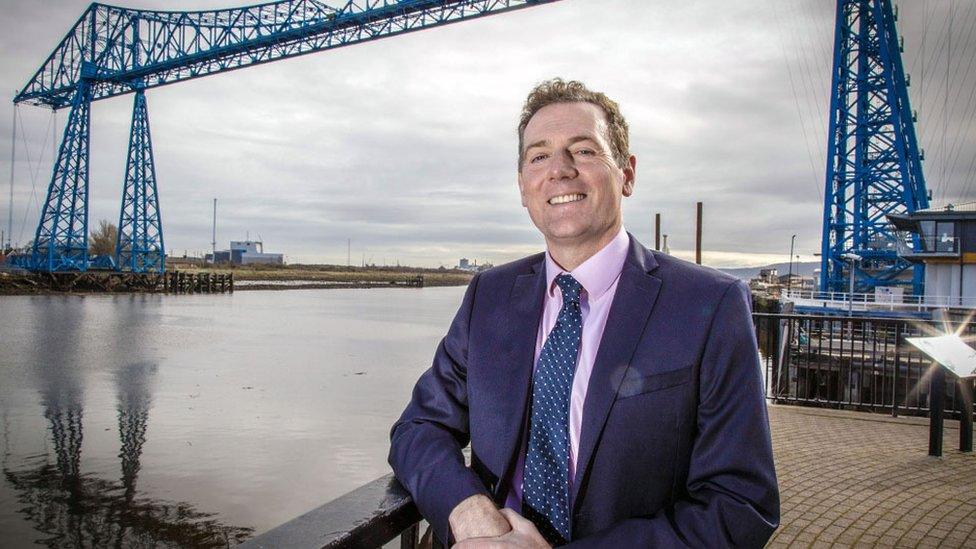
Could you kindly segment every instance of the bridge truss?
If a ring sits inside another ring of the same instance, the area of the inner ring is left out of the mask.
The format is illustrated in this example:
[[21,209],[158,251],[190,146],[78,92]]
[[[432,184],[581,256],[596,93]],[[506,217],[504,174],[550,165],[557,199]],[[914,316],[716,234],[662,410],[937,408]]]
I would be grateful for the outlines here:
[[[845,292],[853,276],[856,292],[870,292],[877,286],[910,285],[917,296],[923,293],[924,265],[913,266],[897,254],[899,240],[906,238],[897,233],[887,219],[887,215],[909,213],[928,207],[928,198],[907,90],[907,78],[901,61],[901,48],[895,28],[896,15],[889,0],[837,0],[828,143],[828,159],[824,203],[820,290]],[[920,244],[916,235],[909,244],[917,250]]]
[[89,154],[91,102],[133,92],[135,97],[115,259],[118,268],[138,272],[161,272],[164,267],[165,248],[149,126],[145,90],[190,79],[518,9],[558,0],[348,0],[339,8],[315,0],[284,0],[265,4],[221,10],[184,12],[138,10],[92,3],[13,101],[57,109],[69,107],[70,111],[33,244],[30,267],[38,271],[85,271],[89,268],[88,227]]

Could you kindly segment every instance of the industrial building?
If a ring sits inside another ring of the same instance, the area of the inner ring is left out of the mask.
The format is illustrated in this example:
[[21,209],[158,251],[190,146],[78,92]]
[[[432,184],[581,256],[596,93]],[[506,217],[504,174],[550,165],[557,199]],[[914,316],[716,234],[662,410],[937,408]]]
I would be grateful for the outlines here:
[[476,260],[470,260],[467,258],[461,258],[455,269],[472,272],[480,272],[489,269],[493,266],[490,262],[486,262],[479,265]]
[[900,239],[900,255],[911,262],[925,264],[925,301],[933,304],[954,307],[972,308],[976,303],[976,202],[957,206],[950,205],[939,209],[934,208],[919,210],[909,214],[889,215],[888,218],[896,228],[918,238],[921,245],[916,249],[908,244],[909,238]]
[[231,241],[229,250],[216,251],[215,254],[207,254],[207,260],[217,264],[224,263],[229,263],[237,265],[260,264],[266,264],[281,265],[284,263],[283,258],[283,254],[273,253],[264,253],[263,248],[263,242],[246,240],[248,241]]

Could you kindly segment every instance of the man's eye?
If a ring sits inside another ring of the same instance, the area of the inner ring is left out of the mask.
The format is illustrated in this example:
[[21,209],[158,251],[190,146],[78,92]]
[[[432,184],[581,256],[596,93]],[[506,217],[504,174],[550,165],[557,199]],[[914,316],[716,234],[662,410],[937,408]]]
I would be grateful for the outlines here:
[[531,157],[530,160],[531,163],[537,163],[547,158],[547,154],[538,154],[536,155]]
[[577,149],[577,154],[588,155],[593,155],[597,154],[593,150],[589,149],[579,149],[578,151]]

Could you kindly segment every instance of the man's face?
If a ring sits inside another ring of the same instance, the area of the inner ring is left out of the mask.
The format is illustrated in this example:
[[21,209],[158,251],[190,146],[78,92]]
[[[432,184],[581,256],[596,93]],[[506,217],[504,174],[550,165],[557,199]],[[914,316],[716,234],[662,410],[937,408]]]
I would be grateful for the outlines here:
[[544,235],[549,246],[574,247],[602,246],[615,236],[621,224],[621,197],[632,195],[636,160],[632,155],[626,168],[620,168],[615,163],[608,138],[606,118],[601,108],[590,103],[573,102],[551,104],[537,111],[524,130],[523,138],[524,148],[518,181],[522,204],[528,211],[533,222]]

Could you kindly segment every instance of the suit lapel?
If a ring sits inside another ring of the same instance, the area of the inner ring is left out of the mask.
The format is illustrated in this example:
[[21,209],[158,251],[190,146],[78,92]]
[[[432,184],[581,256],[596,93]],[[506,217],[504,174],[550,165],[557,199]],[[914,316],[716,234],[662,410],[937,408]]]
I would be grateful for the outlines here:
[[580,487],[586,480],[586,475],[595,448],[622,380],[625,376],[658,294],[661,283],[660,279],[648,273],[658,266],[654,256],[631,236],[630,248],[621,273],[589,382],[582,417],[582,423],[575,478],[573,485],[573,499],[578,503],[577,497]]
[[[508,304],[509,311],[503,317],[506,325],[499,333],[504,335],[498,342],[498,356],[499,374],[492,380],[497,384],[494,393],[498,397],[493,403],[498,412],[493,415],[501,421],[495,454],[501,460],[499,464],[504,468],[499,471],[504,480],[508,475],[513,465],[516,452],[525,423],[529,388],[532,376],[537,333],[543,309],[545,286],[545,273],[544,260],[537,261],[528,272],[517,276],[513,284]],[[500,481],[499,488],[507,488],[507,483],[504,487]]]

